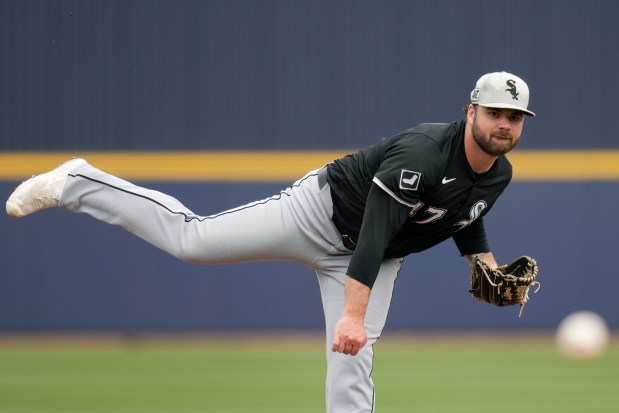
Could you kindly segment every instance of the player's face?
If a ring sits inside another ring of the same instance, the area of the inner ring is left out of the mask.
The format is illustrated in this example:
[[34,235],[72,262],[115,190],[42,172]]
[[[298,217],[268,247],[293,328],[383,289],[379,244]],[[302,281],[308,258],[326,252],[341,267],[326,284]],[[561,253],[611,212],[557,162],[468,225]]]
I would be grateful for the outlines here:
[[524,121],[524,116],[523,112],[517,110],[496,108],[490,108],[478,106],[470,108],[469,113],[472,118],[471,124],[473,137],[478,146],[486,153],[492,156],[499,156],[505,154],[514,148],[517,144],[520,138]]

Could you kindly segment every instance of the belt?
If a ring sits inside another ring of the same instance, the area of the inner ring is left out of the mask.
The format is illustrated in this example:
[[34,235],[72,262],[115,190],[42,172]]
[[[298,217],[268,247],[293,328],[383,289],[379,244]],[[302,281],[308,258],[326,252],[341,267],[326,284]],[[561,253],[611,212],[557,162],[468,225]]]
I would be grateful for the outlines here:
[[[340,234],[342,240],[343,246],[350,250],[355,250],[357,244],[349,235],[343,234],[342,227],[341,223],[338,218],[334,215],[332,218],[333,223]],[[317,173],[319,188],[322,189],[327,183],[328,168],[326,165],[324,168],[320,169]]]

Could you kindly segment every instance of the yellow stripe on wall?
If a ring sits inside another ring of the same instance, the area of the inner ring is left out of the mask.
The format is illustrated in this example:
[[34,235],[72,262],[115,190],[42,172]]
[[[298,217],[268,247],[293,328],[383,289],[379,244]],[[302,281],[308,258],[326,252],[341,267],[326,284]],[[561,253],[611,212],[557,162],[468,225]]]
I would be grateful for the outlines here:
[[[32,175],[48,171],[73,156],[83,157],[96,167],[128,180],[143,181],[207,181],[260,182],[293,181],[308,172],[344,155],[350,151],[272,151],[268,152],[250,151],[239,151],[197,152],[0,152],[0,181],[20,181]],[[509,158],[514,167],[514,181],[612,181],[619,180],[619,150],[607,151],[516,151],[510,154]]]
[[128,180],[151,181],[226,181],[249,182],[288,181],[297,179],[310,170],[319,168],[325,164],[345,154],[341,152],[230,152],[226,151],[216,152],[201,152],[85,152],[71,153],[65,152],[25,153],[0,153],[0,178],[6,180],[22,179],[31,175],[47,171],[74,156],[86,158],[93,166]]
[[610,181],[619,180],[619,151],[611,150],[607,151],[515,151],[507,156],[514,167],[514,179],[520,181],[564,181],[573,180],[580,181],[585,180]]

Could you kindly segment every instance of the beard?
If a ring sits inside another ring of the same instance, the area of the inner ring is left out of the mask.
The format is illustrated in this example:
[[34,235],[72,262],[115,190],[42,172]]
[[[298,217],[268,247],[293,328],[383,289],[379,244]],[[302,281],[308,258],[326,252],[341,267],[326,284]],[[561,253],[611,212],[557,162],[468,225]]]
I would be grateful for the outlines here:
[[[475,113],[472,124],[472,134],[475,141],[482,151],[492,156],[500,156],[505,154],[512,150],[516,146],[517,142],[509,132],[496,132],[491,135],[487,136],[482,132],[477,123],[477,114]],[[493,138],[493,136],[498,137],[503,139]]]

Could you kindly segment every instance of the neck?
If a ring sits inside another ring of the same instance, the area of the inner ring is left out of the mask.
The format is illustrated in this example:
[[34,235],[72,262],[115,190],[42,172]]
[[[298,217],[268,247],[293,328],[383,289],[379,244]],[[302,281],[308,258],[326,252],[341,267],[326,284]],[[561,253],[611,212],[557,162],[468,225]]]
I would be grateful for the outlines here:
[[467,122],[464,137],[464,148],[467,160],[473,171],[478,174],[484,173],[490,170],[490,169],[498,158],[499,157],[490,155],[483,151],[475,141],[472,134],[470,123]]

